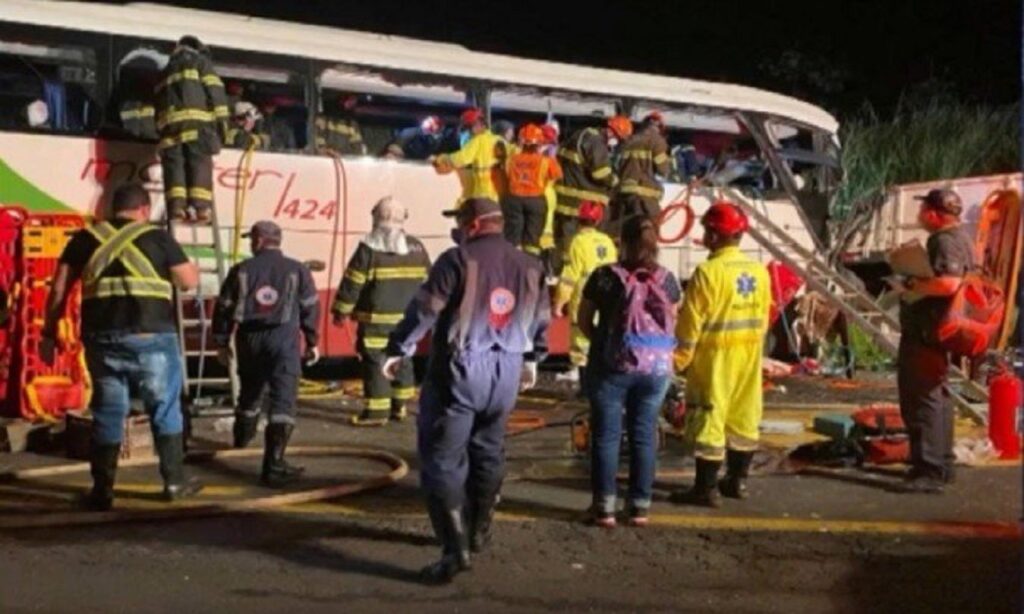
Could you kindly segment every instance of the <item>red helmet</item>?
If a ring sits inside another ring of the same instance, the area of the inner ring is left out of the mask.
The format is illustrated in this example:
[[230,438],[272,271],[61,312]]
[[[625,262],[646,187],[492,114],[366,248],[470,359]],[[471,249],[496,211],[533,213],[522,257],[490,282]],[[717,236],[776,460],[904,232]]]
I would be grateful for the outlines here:
[[749,230],[749,221],[745,213],[734,204],[727,201],[716,201],[707,211],[701,219],[702,226],[724,236],[734,236]]
[[521,127],[518,134],[518,138],[521,144],[526,145],[538,145],[544,141],[544,132],[540,127],[534,124],[526,124]]
[[545,144],[556,144],[558,141],[558,137],[559,133],[557,127],[551,124],[544,124],[541,128]]
[[600,202],[594,201],[581,201],[579,205],[578,214],[579,219],[591,222],[595,224],[600,223],[603,218],[604,212],[604,207]]
[[664,118],[661,112],[657,111],[653,111],[646,116],[643,120],[645,124],[654,125],[658,128],[659,131],[664,132],[665,126]]
[[608,119],[607,123],[608,127],[620,140],[624,140],[630,137],[633,132],[633,127],[632,122],[626,117],[619,114]]
[[471,107],[463,112],[460,117],[460,121],[463,126],[472,126],[482,120],[484,116],[483,110],[475,107]]

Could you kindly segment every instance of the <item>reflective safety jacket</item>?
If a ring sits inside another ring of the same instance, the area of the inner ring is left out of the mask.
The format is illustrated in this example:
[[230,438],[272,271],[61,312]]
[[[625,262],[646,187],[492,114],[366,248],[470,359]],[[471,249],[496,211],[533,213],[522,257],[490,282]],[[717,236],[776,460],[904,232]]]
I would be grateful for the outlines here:
[[119,114],[122,127],[126,133],[137,138],[151,140],[158,140],[156,125],[156,110],[152,104],[136,100],[127,100],[121,106]]
[[479,236],[447,251],[438,258],[427,279],[407,308],[401,321],[391,335],[387,350],[389,356],[412,356],[421,337],[433,328],[428,377],[448,378],[452,356],[488,352],[501,352],[524,355],[526,360],[542,360],[547,353],[546,331],[550,321],[550,300],[544,284],[544,272],[538,259],[518,250],[499,233]]
[[253,257],[233,266],[227,274],[215,306],[212,328],[214,341],[219,345],[226,346],[232,333],[265,330],[282,326],[301,330],[308,346],[316,346],[318,339],[319,297],[309,269],[298,261],[285,256],[279,248],[260,249]]
[[[134,245],[134,241],[146,233],[157,230],[156,226],[141,221],[128,224],[118,229],[108,222],[101,222],[85,229],[96,239],[99,244],[82,272],[82,300],[100,299],[111,297],[145,298],[172,301],[172,283],[161,277],[145,254]],[[109,270],[114,262],[120,262],[124,273],[118,274]]]
[[366,149],[359,124],[353,120],[337,119],[321,116],[316,119],[315,126],[315,137],[316,147],[321,150],[330,150],[342,155],[366,155]]
[[586,364],[589,345],[589,341],[579,328],[577,314],[585,285],[593,271],[599,267],[617,261],[618,257],[617,249],[612,239],[606,234],[592,227],[581,227],[570,243],[569,249],[558,288],[558,303],[568,302],[568,314],[571,322],[570,357],[573,365],[582,366]]
[[155,89],[156,125],[160,138],[160,147],[164,148],[183,143],[199,142],[212,155],[219,151],[221,138],[226,134],[229,111],[223,83],[214,70],[211,60],[200,52],[184,47],[179,47],[172,54]]
[[464,187],[459,203],[471,198],[487,198],[498,201],[505,188],[504,163],[508,154],[508,145],[504,139],[488,130],[475,135],[457,152],[438,156],[438,164],[451,166],[460,170],[460,178]]
[[376,250],[361,242],[349,262],[331,308],[333,315],[350,316],[359,323],[359,339],[361,350],[382,351],[387,346],[388,335],[400,320],[405,309],[428,274],[430,259],[424,246],[419,240],[407,235],[408,253],[404,255]]
[[523,197],[532,197],[543,196],[548,185],[562,178],[562,170],[556,159],[534,152],[518,152],[511,155],[506,165],[506,170],[508,181],[508,191],[511,195]]
[[595,128],[584,128],[573,133],[558,150],[557,158],[563,169],[563,180],[556,185],[557,202],[556,213],[574,218],[578,215],[579,202],[583,200],[596,201],[607,205],[610,199],[610,194],[617,181],[612,169],[608,145],[601,131]]
[[245,150],[251,149],[256,150],[265,150],[269,149],[269,137],[265,134],[259,134],[254,132],[250,132],[236,127],[232,127],[227,130],[225,142],[226,147]]
[[620,183],[618,187],[619,193],[639,196],[659,203],[663,193],[663,188],[657,177],[667,179],[672,169],[667,142],[653,125],[635,134],[624,143],[619,158],[619,173]]
[[713,253],[708,260],[697,267],[687,287],[677,323],[676,369],[680,371],[686,370],[687,429],[697,456],[711,460],[723,459],[726,448],[743,451],[755,449],[758,438],[758,429],[762,411],[762,354],[771,300],[770,280],[766,268],[743,254],[738,247],[726,247]]

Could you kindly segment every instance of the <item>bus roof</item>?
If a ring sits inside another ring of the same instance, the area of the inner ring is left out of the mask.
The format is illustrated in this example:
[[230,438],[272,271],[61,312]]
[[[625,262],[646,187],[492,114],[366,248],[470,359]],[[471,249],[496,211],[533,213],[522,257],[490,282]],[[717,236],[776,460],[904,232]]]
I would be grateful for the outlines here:
[[662,103],[758,112],[795,121],[833,134],[838,128],[837,120],[823,109],[794,98],[744,86],[589,67],[478,52],[459,45],[257,18],[253,17],[145,3],[122,5],[102,5],[79,2],[31,0],[5,0],[2,21],[170,41],[176,41],[182,34],[191,34],[215,48],[221,47],[400,70],[456,76],[599,95],[627,97]]

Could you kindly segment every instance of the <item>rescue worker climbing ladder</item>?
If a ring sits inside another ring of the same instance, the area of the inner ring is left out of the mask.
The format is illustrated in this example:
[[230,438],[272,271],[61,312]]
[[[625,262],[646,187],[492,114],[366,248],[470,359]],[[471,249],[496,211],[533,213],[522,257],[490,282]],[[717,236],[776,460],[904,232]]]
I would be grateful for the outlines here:
[[[771,301],[769,276],[765,267],[740,252],[739,241],[749,226],[746,215],[730,202],[719,202],[712,205],[702,219],[705,230],[704,242],[712,252],[708,260],[697,267],[687,287],[677,326],[676,371],[686,373],[686,435],[697,459],[696,480],[692,489],[672,494],[676,502],[714,507],[718,505],[716,487],[726,496],[742,499],[745,495],[744,481],[759,440],[759,425],[762,413],[762,355]],[[727,474],[721,484],[715,484],[722,461],[727,461]]]
[[618,180],[613,171],[611,164],[610,144],[614,139],[623,140],[632,135],[632,125],[629,119],[623,116],[615,116],[609,119],[605,129],[583,128],[570,135],[559,149],[557,157],[563,171],[563,180],[555,186],[557,198],[554,226],[556,246],[554,273],[560,274],[571,241],[577,230],[577,218],[580,201],[594,201],[606,206],[610,201],[610,195]]
[[544,138],[544,132],[539,126],[528,124],[520,129],[519,140],[523,150],[510,156],[506,165],[508,184],[508,193],[501,201],[505,225],[505,238],[514,245],[535,256],[541,256],[541,241],[547,217],[546,189],[551,183],[562,178],[562,171],[556,159],[539,153],[539,148]]
[[215,72],[206,47],[192,35],[180,38],[156,87],[156,123],[160,138],[159,149],[163,170],[165,201],[169,217],[180,220],[188,220],[189,210],[198,222],[206,223],[210,220],[213,201],[213,156],[220,151],[221,143],[226,137],[229,112],[223,83]]
[[425,248],[419,240],[406,234],[402,228],[409,214],[403,205],[391,197],[384,197],[372,209],[373,229],[360,242],[345,271],[331,310],[336,325],[344,325],[346,319],[351,318],[358,322],[357,350],[361,361],[365,407],[361,414],[352,418],[354,426],[381,426],[392,420],[405,420],[406,405],[415,395],[414,375],[411,362],[403,364],[394,382],[387,381],[382,372],[388,338],[422,282],[426,279],[430,261]]
[[618,173],[620,181],[615,195],[612,200],[608,218],[608,230],[614,236],[618,236],[622,225],[628,218],[639,215],[656,220],[661,211],[660,203],[664,190],[658,178],[667,179],[672,169],[671,161],[668,155],[668,144],[663,136],[664,122],[661,114],[654,112],[644,119],[639,130],[624,143],[621,149]]

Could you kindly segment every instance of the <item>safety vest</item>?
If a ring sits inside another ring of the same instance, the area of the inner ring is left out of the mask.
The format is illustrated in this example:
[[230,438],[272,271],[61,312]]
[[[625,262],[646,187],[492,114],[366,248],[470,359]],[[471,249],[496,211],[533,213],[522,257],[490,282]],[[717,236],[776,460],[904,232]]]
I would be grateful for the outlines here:
[[488,198],[497,201],[506,187],[503,164],[508,154],[508,143],[503,139],[487,130],[474,136],[458,151],[451,154],[439,156],[440,161],[459,170],[463,188],[460,203],[471,198]]
[[[145,254],[134,245],[134,240],[157,227],[143,221],[137,221],[118,229],[108,222],[102,222],[86,229],[100,243],[82,272],[83,300],[117,297],[146,298],[166,300],[170,301],[172,297],[172,286],[169,281],[161,277]],[[103,275],[114,262],[121,262],[126,272],[122,275]]]
[[506,169],[508,180],[508,190],[511,195],[523,197],[534,197],[543,196],[548,184],[561,178],[561,169],[556,159],[535,152],[531,153],[521,152],[512,155],[508,160]]

